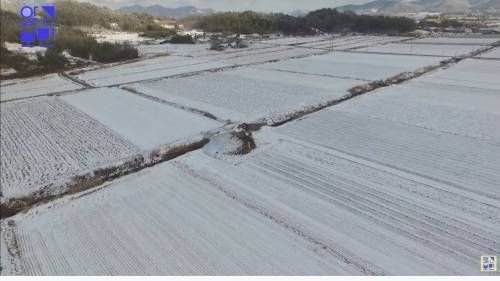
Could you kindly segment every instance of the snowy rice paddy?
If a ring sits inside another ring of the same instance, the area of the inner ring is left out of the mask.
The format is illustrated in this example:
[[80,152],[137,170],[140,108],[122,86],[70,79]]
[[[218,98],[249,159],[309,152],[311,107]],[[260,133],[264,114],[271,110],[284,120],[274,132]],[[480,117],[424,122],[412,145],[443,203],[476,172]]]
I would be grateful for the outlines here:
[[498,92],[500,89],[500,81],[497,76],[500,72],[500,60],[469,59],[449,68],[445,71],[441,71],[427,77],[426,81],[449,85],[462,86],[471,88],[471,92],[474,92],[474,88],[479,88],[495,90]]
[[[496,72],[486,66],[492,62],[481,60],[468,60],[445,70],[441,70],[407,83],[377,90],[377,91],[365,97],[353,100],[348,103],[341,104],[335,107],[336,110],[365,115],[374,118],[412,125],[438,131],[481,139],[493,143],[500,144],[500,88],[494,89],[484,82],[487,78],[480,72],[474,72],[471,65],[463,65],[472,63],[477,66],[476,71],[489,69],[490,73]],[[461,75],[454,69],[466,69],[470,71]],[[466,83],[454,82],[462,77]],[[473,77],[480,77],[480,81],[474,81]],[[454,78],[451,82],[447,78]]]
[[165,56],[126,64],[122,64],[82,73],[76,77],[94,86],[107,86],[133,82],[164,77],[212,69],[219,68],[227,65],[219,62],[208,62],[204,60],[173,56]]
[[493,37],[489,38],[481,37],[428,37],[427,38],[415,39],[407,42],[410,43],[425,44],[444,44],[471,45],[488,45],[500,41],[500,37]]
[[480,49],[484,47],[483,45],[463,45],[455,44],[457,45],[448,44],[450,45],[440,44],[413,44],[409,42],[404,43],[391,43],[383,45],[380,45],[357,49],[355,51],[361,52],[376,53],[399,54],[410,55],[423,55],[432,56],[451,57],[455,57],[468,54],[476,50]]
[[2,170],[1,175],[2,196],[7,199],[17,197],[27,196],[39,191],[41,187],[62,179],[117,161],[135,154],[139,151],[135,146],[104,126],[100,123],[58,99],[43,97],[24,101],[1,103],[1,152],[0,157]]
[[[355,274],[359,272],[323,251],[320,246],[299,237],[292,231],[267,218],[221,191],[218,182],[211,182],[193,173],[189,169],[175,163],[164,163],[155,167],[124,178],[95,193],[68,201],[58,201],[49,209],[41,209],[38,214],[32,213],[15,218],[16,224],[15,234],[22,256],[11,263],[4,250],[1,260],[5,274],[52,275],[261,275]],[[5,239],[9,232],[3,224],[2,234]],[[7,248],[7,244],[2,244],[1,248]]]
[[84,91],[78,94],[61,97],[61,99],[89,115],[134,144],[143,150],[148,150],[200,135],[202,133],[223,125],[218,122],[196,114],[163,104],[148,99],[117,88],[102,88]]
[[304,47],[324,49],[331,50],[347,50],[379,45],[380,44],[384,44],[392,42],[397,42],[409,39],[408,37],[386,36],[342,36],[340,37],[334,37],[328,40],[324,40],[317,42],[313,42],[302,44],[300,44],[300,47]]
[[375,80],[385,79],[404,72],[410,72],[429,65],[437,64],[445,58],[435,57],[398,56],[379,54],[371,54],[340,52],[335,52],[327,54],[269,64],[264,64],[257,67],[261,69],[265,69],[330,76],[334,77],[354,79]]
[[296,36],[289,36],[291,37],[286,37],[274,38],[261,41],[259,42],[264,44],[279,45],[298,45],[308,43],[319,42],[330,39],[330,36],[307,36],[299,37],[301,36],[294,37]]
[[500,61],[500,47],[498,47],[486,53],[480,55],[479,57],[484,58],[499,59]]
[[[499,60],[467,59],[398,85],[382,88],[276,127],[264,127],[253,133],[258,147],[247,155],[214,158],[209,149],[193,151],[173,160],[122,177],[90,190],[51,201],[1,221],[2,232],[0,254],[1,274],[172,275],[238,275],[242,274],[267,275],[478,275],[480,255],[500,252],[500,197],[497,192],[500,179],[500,107]],[[280,120],[280,116],[346,95],[349,88],[439,63],[447,57],[364,53],[337,51],[324,55],[313,55],[328,47],[322,38],[284,39],[270,40],[268,46],[223,52],[193,51],[193,55],[162,57],[85,72],[79,78],[95,86],[120,85],[124,88],[98,88],[56,98],[48,97],[2,103],[1,153],[3,196],[9,197],[36,192],[38,186],[67,176],[175,142],[189,140],[225,125],[199,114],[207,111],[220,119],[244,122]],[[335,39],[338,48],[357,48],[364,44],[381,48],[391,48],[390,40],[406,38],[349,36]],[[477,48],[492,43],[486,39],[474,41],[430,38],[414,44],[426,48]],[[214,72],[205,72],[207,65],[246,66]],[[155,80],[150,79],[190,72],[194,69],[204,72],[189,76]],[[289,59],[303,54],[309,58]],[[274,63],[262,63],[270,60],[284,60]]]
[[68,79],[62,77],[56,74],[50,74],[45,76],[26,79],[22,79],[4,80],[0,82],[0,101],[4,102],[10,100],[20,99],[54,93],[81,89],[81,86]]
[[144,93],[171,102],[203,110],[208,112],[222,119],[243,121],[247,122],[265,118],[269,120],[278,119],[287,113],[299,110],[306,106],[311,106],[322,102],[339,98],[347,94],[348,88],[364,83],[364,81],[328,77],[249,68],[235,70],[216,73],[211,73],[188,77],[136,84],[132,87]]

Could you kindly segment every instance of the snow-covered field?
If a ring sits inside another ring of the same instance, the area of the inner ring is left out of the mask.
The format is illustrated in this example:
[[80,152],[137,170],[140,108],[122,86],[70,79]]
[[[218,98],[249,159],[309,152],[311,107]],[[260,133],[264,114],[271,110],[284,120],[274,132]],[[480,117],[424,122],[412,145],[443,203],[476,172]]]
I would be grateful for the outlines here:
[[[199,150],[172,161],[113,182],[88,195],[56,201],[11,218],[15,227],[4,227],[4,243],[9,242],[9,233],[14,233],[21,255],[17,258],[4,257],[2,263],[7,275],[15,271],[26,274],[213,274],[335,275],[346,274],[430,275],[437,274],[478,274],[478,257],[484,252],[498,252],[500,248],[500,215],[498,200],[490,184],[484,187],[479,181],[486,183],[498,176],[480,177],[472,172],[484,172],[485,163],[473,162],[474,158],[498,162],[488,149],[469,139],[453,138],[426,130],[408,128],[385,122],[368,122],[328,111],[278,129],[279,136],[266,129],[259,138],[259,149],[248,156],[235,161],[214,159]],[[393,163],[396,159],[400,167],[416,166],[414,160],[434,160],[424,175],[398,168]],[[444,168],[472,167],[467,174],[457,176]],[[443,175],[475,184],[462,186],[445,181]],[[450,139],[466,154],[461,157],[451,157],[456,147],[449,144]]]
[[150,100],[123,90],[115,88],[101,88],[99,89],[88,90],[77,94],[61,97],[61,99],[89,115],[134,144],[143,150],[150,150],[165,145],[200,135],[203,132],[222,126],[222,124],[218,122],[193,113]]
[[[484,229],[476,234],[496,233],[497,238],[491,237],[490,250],[499,251],[498,235],[500,227],[500,197],[498,193],[498,183],[500,179],[500,146],[477,139],[399,123],[394,121],[374,118],[367,115],[342,111],[334,107],[301,120],[291,123],[277,129],[277,132],[295,140],[309,143],[353,159],[354,162],[364,163],[380,170],[406,178],[407,182],[399,179],[393,183],[403,190],[415,184],[428,186],[420,190],[414,188],[413,193],[427,194],[430,199],[427,203],[436,208],[452,204],[453,208],[440,211],[444,214],[453,214],[453,217]],[[477,260],[474,254],[467,256],[476,264]],[[370,177],[366,175],[361,178],[366,180]],[[462,247],[451,247],[453,251]]]
[[495,90],[498,92],[500,89],[500,79],[498,79],[498,75],[500,72],[500,60],[492,60],[468,59],[444,71],[438,72],[426,78],[427,81],[442,84],[467,87],[471,88],[471,92],[473,92],[475,88],[481,88]]
[[500,47],[498,47],[486,53],[481,54],[479,57],[485,58],[500,59]]
[[364,81],[292,73],[252,68],[243,68],[235,70],[204,74],[188,77],[172,79],[166,79],[153,82],[148,82],[132,85],[132,87],[146,94],[171,102],[203,110],[208,112],[222,119],[236,120],[249,122],[264,118],[269,120],[278,119],[282,115],[325,101],[336,99],[347,94],[347,90],[354,86],[365,83]]
[[349,52],[333,52],[333,53],[269,64],[265,64],[257,67],[264,69],[268,69],[331,76],[355,79],[376,80],[385,79],[403,72],[413,71],[420,68],[438,63],[445,58],[435,57],[398,56],[379,54],[347,53]]
[[[14,231],[21,255],[20,259],[11,261],[4,250],[1,261],[4,274],[53,275],[267,275],[300,275],[355,274],[360,272],[329,254],[318,245],[299,236],[285,226],[278,224],[224,192],[218,182],[210,182],[175,163],[168,162],[107,185],[104,189],[79,198],[57,201],[49,208],[45,206],[34,212],[14,218],[17,226]],[[11,232],[4,224],[2,233],[4,240]],[[2,244],[1,248],[7,248],[7,244]]]
[[[368,116],[374,118],[396,122],[443,132],[476,138],[500,145],[500,88],[491,87],[485,80],[494,81],[492,74],[500,71],[487,67],[492,62],[484,60],[467,60],[445,70],[441,70],[424,76],[407,83],[378,90],[365,97],[335,106],[336,110]],[[460,73],[460,69],[467,69],[468,73]],[[454,82],[461,79],[467,83]],[[472,68],[471,62],[477,67]],[[500,62],[495,62],[500,68]],[[491,73],[488,80],[488,76],[483,76]]]
[[107,86],[133,82],[150,79],[159,78],[188,73],[218,68],[226,66],[226,64],[217,61],[207,62],[206,60],[194,59],[176,56],[164,56],[131,63],[122,64],[82,73],[76,77],[90,84],[97,86]]
[[48,74],[50,75],[26,79],[22,79],[2,80],[0,83],[0,101],[4,102],[9,100],[20,99],[48,94],[74,90],[82,88],[81,86],[68,79],[63,78],[56,74]]
[[[81,73],[78,78],[97,86],[120,86],[89,89],[57,97],[41,97],[1,103],[1,174],[2,196],[8,199],[41,191],[40,187],[101,167],[130,160],[132,156],[145,157],[156,149],[210,136],[207,146],[176,158],[107,182],[100,186],[44,203],[0,221],[0,274],[89,275],[479,275],[479,256],[500,253],[500,82],[500,59],[466,59],[397,85],[381,88],[277,126],[284,116],[345,97],[349,88],[438,64],[449,57],[455,48],[478,48],[491,42],[481,39],[477,44],[463,39],[433,39],[414,44],[415,48],[450,48],[443,56],[398,55],[337,51],[322,55],[314,55],[325,43],[303,39],[308,46],[288,46],[297,38],[286,38],[263,47],[215,52],[193,48],[185,53],[121,64]],[[253,133],[257,148],[245,155],[214,153],[239,149],[235,131],[236,123],[266,121],[268,125]],[[397,37],[351,36],[337,39],[339,48],[363,44],[390,49],[393,44],[386,41]],[[2,88],[20,87],[17,94],[31,96],[18,84],[8,86],[2,82]],[[193,71],[197,74],[152,80]],[[236,64],[244,65],[236,68],[216,69]]]
[[412,44],[408,42],[406,43],[389,43],[389,44],[373,46],[365,48],[356,49],[355,51],[364,52],[381,53],[394,54],[417,55],[442,56],[440,57],[456,57],[461,55],[465,55],[473,51],[480,49],[484,47],[483,45],[462,45],[428,44]]
[[500,37],[495,38],[495,37],[488,38],[482,37],[426,37],[428,38],[416,39],[407,42],[411,43],[434,44],[449,44],[468,45],[466,44],[475,45],[486,45],[494,43],[500,41]]
[[209,44],[172,44],[166,43],[168,44],[159,44],[141,45],[137,46],[140,56],[150,55],[163,54],[168,54],[182,56],[191,56],[196,57],[208,53]]
[[172,44],[168,43],[164,44],[139,45],[138,49],[141,55],[169,54],[178,56],[195,57],[218,56],[224,56],[228,54],[237,53],[250,53],[256,50],[267,48],[271,48],[274,46],[255,42],[257,43],[251,43],[248,48],[237,49],[233,49],[229,48],[222,51],[209,50],[210,44],[206,43],[192,44]]
[[408,37],[386,36],[342,36],[340,37],[335,37],[329,40],[325,40],[318,42],[314,42],[302,44],[299,46],[304,47],[317,48],[333,50],[347,50],[351,49],[371,46],[393,42],[398,42],[409,38]]
[[275,47],[277,48],[263,49],[251,54],[243,53],[241,54],[216,57],[215,60],[224,62],[224,63],[232,65],[239,65],[260,64],[262,63],[289,59],[293,58],[310,56],[316,54],[321,54],[327,52],[323,50],[317,50],[304,48],[282,47]]
[[264,44],[283,45],[295,45],[308,43],[319,42],[329,39],[329,38],[333,36],[328,36],[324,35],[326,36],[294,36],[275,38],[265,40],[261,41],[260,42]]
[[1,176],[2,196],[6,199],[17,197],[26,196],[39,191],[41,187],[77,174],[132,155],[139,151],[136,147],[88,116],[56,98],[43,97],[20,101],[1,103],[1,110]]

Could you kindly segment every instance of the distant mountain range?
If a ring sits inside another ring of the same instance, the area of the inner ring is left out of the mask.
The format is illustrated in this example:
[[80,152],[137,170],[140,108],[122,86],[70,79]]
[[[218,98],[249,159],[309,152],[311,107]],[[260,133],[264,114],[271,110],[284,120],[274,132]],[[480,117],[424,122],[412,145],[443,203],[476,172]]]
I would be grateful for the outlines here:
[[477,12],[500,13],[500,0],[376,0],[365,4],[357,5],[349,5],[336,8],[343,11],[353,11],[359,14],[402,14],[416,12],[429,12],[454,13]]
[[160,5],[144,6],[138,5],[134,5],[132,6],[120,7],[117,11],[125,13],[132,13],[136,12],[141,13],[146,13],[155,16],[161,16],[166,17],[179,18],[196,15],[205,15],[210,14],[215,12],[211,9],[201,9],[191,6],[186,6],[175,8],[170,8],[164,7]]

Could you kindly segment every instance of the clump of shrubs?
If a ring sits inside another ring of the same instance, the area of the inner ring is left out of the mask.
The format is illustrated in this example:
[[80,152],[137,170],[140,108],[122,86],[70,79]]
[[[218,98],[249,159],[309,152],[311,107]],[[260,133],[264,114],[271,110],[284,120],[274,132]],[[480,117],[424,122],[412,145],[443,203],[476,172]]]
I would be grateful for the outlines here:
[[58,35],[56,38],[56,49],[61,50],[68,50],[71,56],[87,59],[92,59],[92,60],[104,63],[115,62],[125,60],[133,59],[138,57],[138,50],[128,43],[119,44],[121,43],[98,42],[93,38],[78,30],[70,28],[65,28],[58,31]]
[[122,44],[116,43],[103,42],[98,44],[94,46],[94,48],[90,50],[92,57],[92,59],[96,61],[105,63],[114,62],[125,60],[133,59],[138,57],[138,50],[129,44],[127,43]]
[[69,62],[68,60],[59,50],[55,49],[47,49],[44,54],[38,53],[37,56],[37,64],[41,69],[43,71],[50,72],[62,70],[66,68],[68,66]]
[[10,51],[2,45],[0,47],[0,65],[3,69],[3,67],[8,68],[12,68],[18,72],[26,70],[33,68],[32,62],[25,56]]
[[146,30],[142,33],[139,35],[142,37],[146,37],[156,39],[162,39],[176,34],[176,31],[172,29],[167,29],[157,25],[147,25]]
[[172,36],[169,42],[173,44],[195,44],[195,41],[191,35],[182,35],[176,34]]

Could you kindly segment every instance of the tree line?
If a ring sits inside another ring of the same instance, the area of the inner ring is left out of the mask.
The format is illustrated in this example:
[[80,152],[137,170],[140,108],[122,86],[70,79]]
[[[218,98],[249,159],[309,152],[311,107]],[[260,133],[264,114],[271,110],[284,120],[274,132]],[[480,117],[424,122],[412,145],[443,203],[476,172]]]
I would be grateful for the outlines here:
[[335,32],[349,32],[372,33],[397,34],[413,31],[418,27],[414,20],[403,17],[360,15],[350,12],[340,12],[335,9],[326,8],[313,11],[302,17],[297,17],[284,14],[274,14],[260,13],[251,11],[239,12],[223,12],[205,16],[198,19],[194,26],[207,32],[215,32],[245,34],[262,34],[279,32],[288,35],[301,35],[314,34],[320,32],[330,33]]

